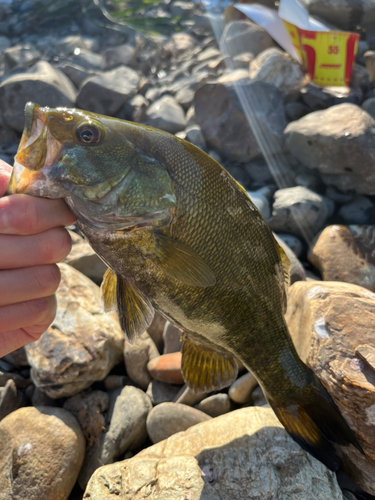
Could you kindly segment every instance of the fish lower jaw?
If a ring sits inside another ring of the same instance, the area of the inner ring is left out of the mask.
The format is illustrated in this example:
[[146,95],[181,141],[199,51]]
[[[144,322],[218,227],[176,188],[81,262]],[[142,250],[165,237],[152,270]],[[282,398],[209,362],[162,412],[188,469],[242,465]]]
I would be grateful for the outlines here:
[[169,209],[146,214],[125,216],[118,214],[114,211],[106,213],[93,213],[98,206],[96,205],[90,206],[89,202],[85,202],[74,196],[69,196],[64,199],[69,207],[83,225],[94,231],[103,232],[121,232],[126,237],[131,237],[134,230],[154,226],[163,227],[171,224],[172,216]]

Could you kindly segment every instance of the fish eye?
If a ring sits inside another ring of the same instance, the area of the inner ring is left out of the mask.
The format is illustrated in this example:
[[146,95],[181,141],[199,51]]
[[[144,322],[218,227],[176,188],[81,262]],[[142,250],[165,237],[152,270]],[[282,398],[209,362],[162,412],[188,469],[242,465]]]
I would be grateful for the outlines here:
[[99,128],[94,125],[84,124],[77,128],[76,133],[77,138],[80,143],[87,144],[94,144],[99,142],[101,138],[101,133]]

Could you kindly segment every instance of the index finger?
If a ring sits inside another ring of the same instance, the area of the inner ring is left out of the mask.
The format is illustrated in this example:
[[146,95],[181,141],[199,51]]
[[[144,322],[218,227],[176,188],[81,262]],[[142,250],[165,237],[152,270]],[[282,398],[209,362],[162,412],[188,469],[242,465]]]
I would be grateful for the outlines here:
[[12,167],[2,160],[0,160],[0,197],[2,197],[5,193],[8,186],[11,173],[12,169]]
[[40,233],[59,226],[68,226],[74,223],[76,219],[65,203],[62,199],[53,200],[44,198],[40,198],[22,194],[14,194],[0,199],[0,233],[12,235],[31,235]]

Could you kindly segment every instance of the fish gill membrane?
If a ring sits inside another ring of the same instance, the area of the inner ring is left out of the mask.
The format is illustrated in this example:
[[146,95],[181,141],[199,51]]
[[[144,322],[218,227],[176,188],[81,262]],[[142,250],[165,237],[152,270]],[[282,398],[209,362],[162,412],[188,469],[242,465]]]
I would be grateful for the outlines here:
[[[257,378],[270,404],[292,438],[306,450],[332,470],[342,467],[349,475],[342,450],[352,446],[363,453],[362,448],[332,399],[314,374],[299,358],[295,350],[284,320],[289,261],[274,239],[268,227],[242,187],[215,161],[196,147],[170,134],[146,126],[75,109],[41,107],[29,102],[25,109],[25,127],[18,150],[7,194],[23,193],[35,196],[64,199],[77,217],[79,226],[93,248],[110,269],[101,286],[105,310],[117,309],[121,327],[130,342],[148,328],[156,309],[185,332],[183,371],[186,382],[195,390],[211,390],[230,383],[237,373],[231,360],[237,356]],[[239,259],[235,255],[239,245],[243,245]],[[238,315],[243,323],[233,326]],[[238,260],[249,258],[241,268]],[[271,320],[278,326],[269,328]],[[248,332],[240,337],[237,331]],[[207,224],[201,231],[200,222]],[[224,206],[223,216],[217,218]]]

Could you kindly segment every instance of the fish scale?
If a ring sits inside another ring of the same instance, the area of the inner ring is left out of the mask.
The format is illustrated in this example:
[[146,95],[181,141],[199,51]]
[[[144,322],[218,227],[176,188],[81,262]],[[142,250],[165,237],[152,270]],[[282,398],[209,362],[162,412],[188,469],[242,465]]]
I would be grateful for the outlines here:
[[[288,261],[262,217],[241,186],[213,159],[191,144],[164,132],[144,126],[79,110],[49,109],[30,103],[26,106],[26,124],[11,181],[9,191],[64,198],[77,217],[79,227],[95,251],[109,266],[101,286],[106,309],[117,308],[121,327],[128,340],[132,341],[149,326],[155,309],[184,331],[182,351],[182,371],[187,384],[194,389],[207,392],[231,384],[237,373],[236,356],[256,376],[271,406],[292,437],[304,448],[332,469],[345,466],[343,450],[352,446],[362,449],[329,395],[314,374],[299,358],[293,345],[283,316],[286,306],[286,289],[289,283]],[[44,165],[43,159],[54,155],[54,164]],[[85,185],[85,173],[89,174],[90,190]],[[49,151],[49,140],[53,141],[54,149]],[[34,166],[28,155],[38,164]]]

